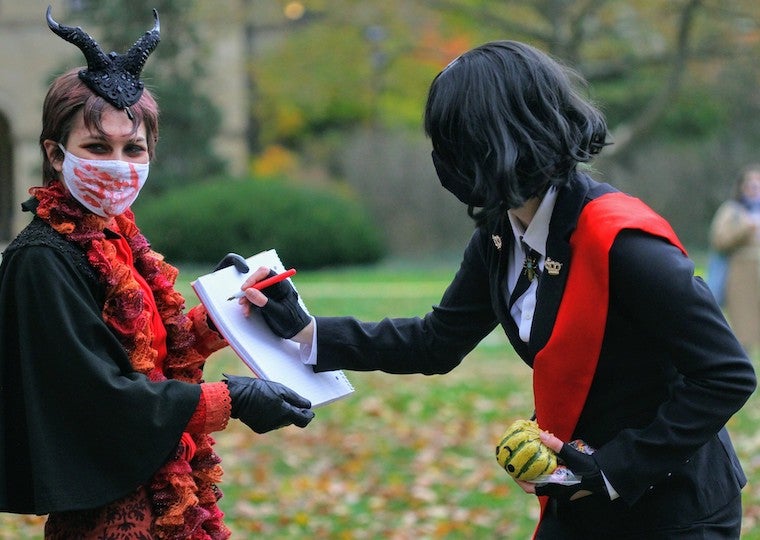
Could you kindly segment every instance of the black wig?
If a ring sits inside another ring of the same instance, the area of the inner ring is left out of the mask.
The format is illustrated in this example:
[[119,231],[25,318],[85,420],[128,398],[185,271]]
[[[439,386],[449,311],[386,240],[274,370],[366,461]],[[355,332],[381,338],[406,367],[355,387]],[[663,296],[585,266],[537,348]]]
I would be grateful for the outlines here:
[[587,162],[606,145],[607,127],[603,114],[578,94],[575,84],[584,83],[580,76],[533,47],[515,41],[498,41],[488,43],[464,53],[438,74],[431,85],[425,110],[424,129],[432,141],[434,158],[472,187],[473,199],[481,202],[482,211],[475,214],[471,203],[469,212],[479,223],[500,213],[506,208],[517,208],[530,198],[544,192],[550,186],[561,186],[569,182],[579,162]]

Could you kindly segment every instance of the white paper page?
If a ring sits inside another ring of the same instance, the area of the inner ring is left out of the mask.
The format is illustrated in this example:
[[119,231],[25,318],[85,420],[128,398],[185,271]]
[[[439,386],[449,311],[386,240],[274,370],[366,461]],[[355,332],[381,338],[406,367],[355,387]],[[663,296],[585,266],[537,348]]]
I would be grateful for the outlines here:
[[[314,408],[353,393],[353,388],[342,371],[314,373],[311,366],[304,365],[300,357],[300,345],[292,341],[279,338],[269,328],[259,313],[255,309],[247,319],[237,299],[228,301],[229,297],[236,293],[247,276],[261,266],[266,266],[281,274],[285,269],[274,250],[268,250],[246,259],[251,272],[244,274],[240,273],[232,266],[200,277],[192,284],[193,288],[220,332],[235,351],[257,376],[282,383],[311,401]],[[299,295],[302,307],[308,312]]]

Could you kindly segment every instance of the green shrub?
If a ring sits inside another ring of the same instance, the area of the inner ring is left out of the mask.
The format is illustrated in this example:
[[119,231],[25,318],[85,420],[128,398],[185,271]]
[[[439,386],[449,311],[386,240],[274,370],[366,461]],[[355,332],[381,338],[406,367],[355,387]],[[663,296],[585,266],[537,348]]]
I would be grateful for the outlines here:
[[164,254],[169,262],[213,264],[228,252],[235,252],[247,257],[262,250],[275,248],[285,265],[304,269],[339,265],[375,263],[385,254],[385,248],[379,233],[366,212],[356,201],[328,190],[302,186],[279,180],[222,179],[214,181],[193,184],[158,195],[140,198],[135,206],[137,222],[156,250]]

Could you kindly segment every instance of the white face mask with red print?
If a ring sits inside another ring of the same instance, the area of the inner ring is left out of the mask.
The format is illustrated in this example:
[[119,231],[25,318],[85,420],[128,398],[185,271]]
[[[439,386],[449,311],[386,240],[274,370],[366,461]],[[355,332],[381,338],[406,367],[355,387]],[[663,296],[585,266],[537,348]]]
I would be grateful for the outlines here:
[[128,209],[137,198],[147,178],[149,171],[149,163],[140,164],[117,160],[92,160],[80,158],[65,150],[63,146],[59,144],[60,149],[65,153],[62,168],[63,183],[75,199],[92,212],[102,217],[109,217],[118,216]]

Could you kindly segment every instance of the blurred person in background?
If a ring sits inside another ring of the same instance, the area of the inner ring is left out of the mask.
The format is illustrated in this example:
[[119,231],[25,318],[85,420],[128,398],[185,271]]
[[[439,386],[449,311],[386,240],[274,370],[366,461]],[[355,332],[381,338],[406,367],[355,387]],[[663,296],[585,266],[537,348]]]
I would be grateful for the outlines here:
[[736,183],[733,197],[721,204],[712,221],[710,229],[710,247],[727,261],[724,280],[722,285],[724,306],[730,323],[741,343],[751,353],[758,352],[760,345],[760,162],[744,168]]
[[[535,416],[547,440],[581,481],[576,485],[517,483],[527,493],[539,495],[543,511],[536,533],[539,539],[613,539],[739,538],[742,517],[741,490],[747,481],[724,425],[753,393],[756,383],[753,367],[705,283],[694,275],[694,266],[669,224],[642,202],[594,179],[580,168],[607,145],[607,124],[601,113],[578,92],[574,73],[537,49],[515,41],[498,41],[479,46],[455,59],[432,81],[425,110],[425,131],[432,140],[434,165],[442,185],[464,203],[477,224],[458,270],[439,303],[426,316],[363,322],[351,317],[310,317],[299,307],[297,295],[288,282],[262,292],[250,287],[270,273],[268,268],[258,268],[244,284],[243,310],[259,309],[275,333],[301,343],[305,362],[317,370],[380,370],[395,374],[445,374],[454,368],[499,324],[517,353],[533,371]],[[596,451],[588,456],[566,443],[581,438]]]
[[[314,416],[309,402],[280,384],[233,375],[220,382],[203,382],[205,358],[227,344],[208,321],[202,305],[185,312],[185,300],[173,287],[178,272],[153,250],[137,226],[130,207],[145,181],[158,137],[157,102],[139,79],[140,70],[160,39],[157,12],[154,26],[123,55],[106,55],[82,29],[62,26],[53,20],[48,7],[48,24],[55,33],[78,46],[86,55],[89,66],[68,71],[51,82],[43,107],[41,136],[43,185],[30,190],[32,197],[21,206],[33,215],[31,222],[6,248],[0,266],[0,512],[46,514],[45,539],[225,539],[231,534],[217,505],[222,470],[210,434],[225,428],[230,417],[238,418],[259,434],[293,423],[304,428]],[[227,255],[217,268],[233,264],[247,272],[245,261]]]

